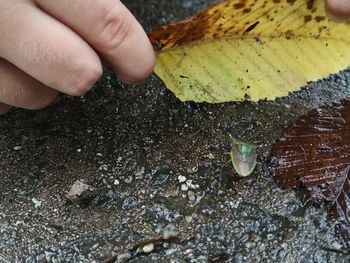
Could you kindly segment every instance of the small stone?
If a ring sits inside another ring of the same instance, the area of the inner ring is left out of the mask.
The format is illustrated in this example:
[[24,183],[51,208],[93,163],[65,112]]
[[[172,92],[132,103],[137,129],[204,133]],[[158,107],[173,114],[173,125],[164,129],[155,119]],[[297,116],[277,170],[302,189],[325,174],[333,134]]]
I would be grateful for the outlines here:
[[166,250],[165,249],[165,254],[168,256],[174,254],[176,252],[177,252],[178,249],[176,248],[170,248]]
[[129,259],[131,258],[131,254],[126,252],[124,252],[117,255],[117,260],[114,262],[125,262]]
[[154,249],[155,248],[154,243],[150,243],[144,246],[143,247],[142,249],[144,253],[151,253]]
[[108,171],[108,165],[104,164],[103,164],[97,169],[100,171]]
[[193,249],[191,248],[189,248],[185,250],[186,255],[187,254],[191,254],[193,251]]
[[114,185],[119,185],[119,183],[120,183],[118,179],[117,178],[114,182]]
[[129,176],[125,179],[125,183],[130,184],[133,180],[133,176],[129,175],[131,176]]
[[136,179],[142,179],[144,175],[145,171],[145,167],[140,167],[136,172],[135,170],[134,175]]
[[79,148],[76,150],[79,154],[81,151],[81,149]]
[[182,183],[186,181],[188,179],[184,176],[180,175],[178,177],[179,182]]
[[207,155],[209,159],[215,159],[215,156],[211,153],[210,153]]
[[33,203],[35,208],[37,208],[41,206],[42,205],[42,201],[39,200],[35,198],[33,198],[31,199]]
[[68,194],[68,199],[75,204],[86,204],[92,201],[96,196],[96,189],[85,183],[81,180],[77,180],[72,186]]
[[179,232],[175,226],[174,224],[168,224],[168,225],[164,227],[163,231],[163,235],[172,236],[177,236]]
[[190,216],[185,216],[185,219],[187,223],[191,223],[193,220],[194,219]]
[[188,191],[187,195],[188,195],[189,200],[192,202],[194,202],[196,199],[195,193],[192,191]]
[[16,151],[18,151],[22,149],[22,147],[20,146],[15,146],[13,149]]
[[92,246],[92,250],[94,250],[98,248],[99,247],[99,243],[96,243]]
[[128,197],[126,197],[123,202],[122,207],[123,210],[127,210],[131,208],[132,207],[133,207],[140,203],[139,202],[136,198],[137,197],[130,196]]
[[336,250],[340,250],[341,251],[342,250],[342,246],[339,242],[335,241],[334,241],[331,246],[332,248]]
[[186,184],[182,184],[181,187],[182,192],[183,191],[187,191],[188,190],[188,186]]

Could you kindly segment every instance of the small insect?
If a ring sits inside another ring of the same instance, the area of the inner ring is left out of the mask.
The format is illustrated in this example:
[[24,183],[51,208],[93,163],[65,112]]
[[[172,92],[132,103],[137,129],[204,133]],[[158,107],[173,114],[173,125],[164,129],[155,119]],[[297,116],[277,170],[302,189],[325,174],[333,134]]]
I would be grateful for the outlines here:
[[231,152],[230,150],[231,161],[234,168],[238,175],[242,177],[246,177],[252,174],[256,166],[256,160],[257,156],[256,149],[257,151],[257,146],[253,144],[246,143],[238,140],[234,138],[230,135],[232,143],[231,144]]

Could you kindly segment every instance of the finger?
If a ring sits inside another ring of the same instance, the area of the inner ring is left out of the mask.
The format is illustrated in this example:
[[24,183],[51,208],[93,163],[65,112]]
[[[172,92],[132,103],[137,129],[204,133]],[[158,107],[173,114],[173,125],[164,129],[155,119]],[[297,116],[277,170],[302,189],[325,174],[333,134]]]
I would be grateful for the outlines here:
[[10,63],[0,58],[0,100],[2,104],[0,104],[0,112],[8,110],[11,107],[8,105],[29,109],[39,109],[45,107],[55,100],[57,92],[34,79]]
[[326,12],[329,18],[335,21],[340,22],[346,22],[350,21],[350,1],[348,0],[326,0],[325,4],[326,8]]
[[70,27],[89,43],[95,49],[104,57],[120,79],[128,83],[138,82],[146,78],[152,71],[154,66],[155,60],[153,49],[149,41],[147,36],[141,26],[124,5],[118,0],[78,0],[74,1],[68,0],[35,0],[39,7],[47,12]]
[[0,115],[3,115],[7,113],[11,108],[11,106],[1,103],[0,104]]
[[92,86],[102,73],[102,67],[98,56],[89,45],[70,29],[58,21],[51,17],[35,6],[33,2],[26,0],[9,1],[5,0],[0,0],[0,33],[1,37],[0,46],[0,57],[2,57],[41,82],[55,89],[71,95],[83,95]]

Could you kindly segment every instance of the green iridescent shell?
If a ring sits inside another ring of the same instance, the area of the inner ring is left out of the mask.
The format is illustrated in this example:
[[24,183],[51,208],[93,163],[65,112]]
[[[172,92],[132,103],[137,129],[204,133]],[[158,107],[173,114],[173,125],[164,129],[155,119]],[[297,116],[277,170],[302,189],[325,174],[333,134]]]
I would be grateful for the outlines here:
[[231,147],[230,156],[231,154],[231,161],[234,168],[238,175],[242,177],[246,177],[252,174],[256,166],[256,162],[257,152],[256,154],[257,147],[256,145],[243,142],[238,140],[231,137],[232,142]]

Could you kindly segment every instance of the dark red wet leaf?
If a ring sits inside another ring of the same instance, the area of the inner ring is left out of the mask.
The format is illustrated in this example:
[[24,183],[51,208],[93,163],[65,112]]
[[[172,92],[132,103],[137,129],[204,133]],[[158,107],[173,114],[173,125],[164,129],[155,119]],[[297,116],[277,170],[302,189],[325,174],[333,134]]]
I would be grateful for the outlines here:
[[337,226],[337,233],[343,237],[344,241],[344,246],[350,251],[350,141],[350,100],[344,100],[339,103],[331,106],[325,106],[314,110],[300,119],[292,125],[285,129],[281,137],[273,146],[271,152],[271,168],[273,175],[277,180],[280,186],[284,188],[297,187],[306,187],[315,201],[324,202],[328,205],[330,218],[337,219],[343,224]]

